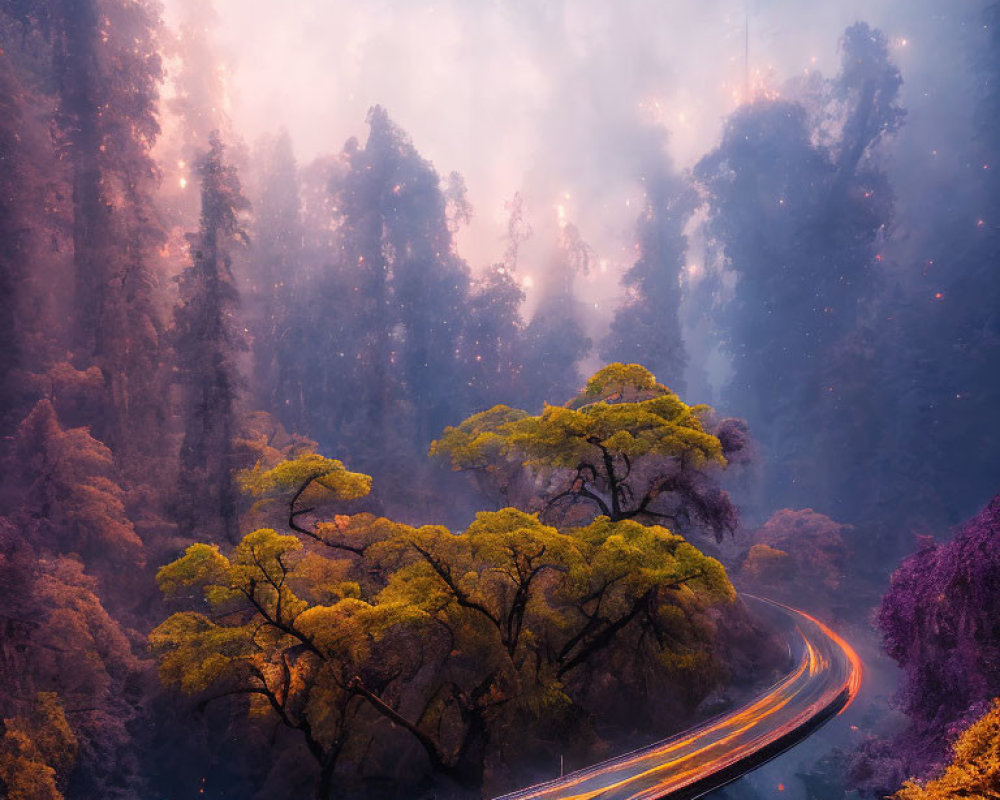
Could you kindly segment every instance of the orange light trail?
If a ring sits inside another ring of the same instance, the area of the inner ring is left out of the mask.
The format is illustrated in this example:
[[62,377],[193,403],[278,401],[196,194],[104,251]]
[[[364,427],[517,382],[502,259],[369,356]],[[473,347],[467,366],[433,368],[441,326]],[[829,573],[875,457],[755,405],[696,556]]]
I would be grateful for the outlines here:
[[838,634],[826,625],[814,617],[802,611],[785,606],[790,610],[808,619],[818,626],[828,638],[834,641],[848,660],[850,667],[847,683],[848,697],[847,701],[838,712],[838,716],[848,708],[859,692],[863,675],[863,662],[852,647]]
[[859,693],[863,664],[851,646],[838,634],[811,615],[774,601],[752,598],[784,610],[796,621],[796,632],[801,641],[802,652],[795,669],[746,706],[646,748],[570,774],[562,778],[514,792],[496,800],[665,800],[683,788],[690,792],[693,785],[709,791],[750,770],[806,736],[833,715],[842,713]]
[[[804,658],[796,670],[776,685],[773,691],[736,714],[725,719],[727,724],[747,722],[721,741],[728,741],[753,726],[763,714],[765,708],[773,704],[775,697],[784,686],[797,680],[805,673],[809,662]],[[617,768],[638,764],[652,756],[663,757],[695,742],[701,733],[699,731],[693,735],[665,745],[650,752],[645,751],[623,761],[616,761],[614,765]],[[594,777],[588,774],[573,780],[566,780],[560,784],[560,788],[570,788]],[[561,800],[581,800],[595,796],[594,794],[569,795],[560,795]],[[689,755],[669,762],[664,766],[672,768],[690,758]],[[609,787],[603,787],[600,791],[606,791]],[[536,795],[525,795],[525,797],[533,797]],[[784,706],[783,701],[778,707]]]

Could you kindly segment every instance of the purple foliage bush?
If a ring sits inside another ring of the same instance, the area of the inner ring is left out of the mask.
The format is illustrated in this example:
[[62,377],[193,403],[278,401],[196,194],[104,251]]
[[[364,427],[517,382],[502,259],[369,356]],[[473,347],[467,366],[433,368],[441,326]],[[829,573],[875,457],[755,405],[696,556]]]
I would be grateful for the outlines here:
[[904,669],[906,678],[901,698],[904,711],[916,721],[941,732],[962,720],[972,708],[1000,694],[1000,494],[983,511],[962,527],[948,544],[926,546],[905,561],[893,576],[878,617],[886,651]]
[[[857,782],[869,784],[876,774],[903,771],[907,776],[924,777],[947,760],[949,745],[963,728],[984,711],[990,700],[1000,695],[1000,495],[996,496],[985,510],[959,528],[952,540],[943,544],[925,543],[918,552],[906,559],[894,574],[877,616],[884,648],[905,672],[899,699],[901,709],[912,720],[909,728],[891,748],[866,747],[853,765]],[[895,769],[874,763],[888,758],[898,762]],[[872,791],[883,791],[888,787],[869,785]]]

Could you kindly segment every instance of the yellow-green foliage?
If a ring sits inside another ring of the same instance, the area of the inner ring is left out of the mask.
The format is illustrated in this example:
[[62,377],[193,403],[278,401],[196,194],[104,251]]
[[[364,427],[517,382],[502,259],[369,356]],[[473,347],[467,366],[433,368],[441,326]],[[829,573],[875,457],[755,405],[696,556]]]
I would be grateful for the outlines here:
[[508,449],[526,454],[530,463],[574,468],[582,459],[594,458],[593,440],[614,452],[634,458],[649,455],[666,457],[686,455],[696,467],[710,461],[725,465],[719,440],[704,430],[698,415],[675,395],[671,393],[632,403],[608,403],[600,400],[576,410],[549,405],[540,416],[527,418],[504,426]]
[[298,561],[294,574],[291,578],[292,589],[302,596],[307,596],[322,604],[331,604],[345,598],[360,598],[361,588],[358,582],[351,579],[352,562],[344,559],[337,559],[309,551]]
[[508,455],[518,454],[529,464],[573,468],[583,460],[593,460],[595,442],[615,453],[633,458],[650,455],[663,457],[684,456],[696,467],[712,462],[725,466],[719,439],[704,430],[700,417],[710,409],[704,406],[689,407],[675,394],[660,384],[642,366],[615,364],[604,368],[590,380],[584,393],[570,405],[578,407],[547,406],[540,415],[532,416],[501,405],[469,418],[456,428],[447,428],[443,437],[432,444],[431,455],[448,456],[454,469],[480,468]]
[[[156,576],[163,592],[176,598],[187,592],[203,594],[212,614],[190,611],[174,613],[150,634],[149,647],[157,655],[161,680],[190,694],[218,690],[252,694],[251,713],[270,713],[275,703],[293,704],[302,726],[312,724],[311,734],[321,741],[333,742],[340,719],[339,707],[321,708],[316,704],[349,697],[345,680],[369,657],[369,648],[378,620],[371,606],[360,599],[360,585],[350,577],[350,564],[341,559],[307,551],[297,537],[262,528],[246,535],[227,558],[215,546],[192,545],[180,559],[163,567]],[[334,728],[318,727],[322,722]]]
[[527,416],[526,412],[503,405],[497,405],[492,408],[469,417],[457,427],[446,427],[441,439],[433,441],[430,448],[430,456],[449,457],[455,470],[477,467],[489,468],[503,458],[505,449],[505,439],[501,431],[509,423],[522,419]]
[[303,611],[296,621],[296,628],[308,637],[316,647],[329,657],[360,663],[368,654],[369,635],[371,628],[371,606],[359,599],[348,598],[329,605],[312,606]]
[[1000,697],[988,712],[964,732],[954,745],[952,761],[941,776],[922,785],[910,780],[893,796],[894,800],[994,800],[1000,796]]
[[271,469],[256,468],[242,472],[239,478],[241,488],[252,496],[257,498],[286,494],[311,481],[314,485],[331,493],[339,500],[357,499],[368,494],[371,487],[371,479],[368,475],[348,471],[340,461],[312,453],[306,453],[295,458],[283,461]]
[[60,789],[76,760],[78,744],[55,692],[38,693],[34,707],[28,715],[4,720],[5,733],[0,742],[0,786],[7,800],[62,800],[63,795]]
[[497,512],[480,512],[465,533],[455,534],[440,526],[427,526],[411,531],[406,540],[406,545],[421,554],[391,575],[379,599],[383,602],[401,602],[414,605],[430,613],[443,613],[460,616],[472,613],[476,623],[482,625],[484,620],[467,607],[460,604],[460,600],[478,604],[497,621],[507,618],[517,588],[529,579],[531,572],[537,569],[536,577],[546,570],[563,570],[580,558],[575,539],[539,522],[535,515],[508,508]]
[[246,659],[254,655],[252,626],[218,625],[204,615],[194,612],[180,612],[172,615],[149,635],[149,647],[159,655],[160,676],[164,683],[177,686],[183,691],[189,693],[203,691],[222,679],[238,673]]
[[[371,476],[347,470],[340,461],[306,451],[266,469],[260,461],[253,469],[240,472],[237,480],[243,491],[256,499],[247,518],[251,526],[264,527],[277,524],[278,519],[284,521],[320,511],[330,503],[354,500],[366,496],[371,489]],[[311,532],[298,523],[292,526],[298,531],[318,537],[317,532]]]
[[218,546],[201,543],[197,543],[188,547],[183,557],[159,569],[156,577],[160,590],[169,598],[195,587],[216,586],[228,581],[230,563],[220,552]]
[[[191,609],[171,615],[149,635],[163,681],[190,693],[249,694],[251,714],[277,713],[284,724],[304,730],[314,754],[318,746],[339,754],[350,723],[371,726],[371,708],[423,708],[424,730],[438,729],[456,748],[463,732],[449,730],[474,714],[511,726],[568,710],[574,701],[565,676],[598,656],[611,673],[616,645],[634,663],[637,659],[617,637],[645,641],[649,669],[688,669],[705,658],[712,634],[699,611],[731,601],[734,593],[721,565],[666,528],[600,517],[585,527],[562,531],[540,521],[539,516],[510,508],[480,513],[466,530],[456,534],[441,526],[411,527],[367,514],[332,516],[303,539],[265,527],[249,533],[229,552],[198,543],[156,574],[162,592],[175,599],[189,598]],[[291,491],[314,479],[313,465],[335,465],[323,487],[351,497],[368,490],[368,480],[325,458],[301,457],[269,470],[244,476],[244,485],[258,495]],[[351,543],[350,554],[323,544]],[[527,420],[516,416],[503,424],[519,425]],[[587,415],[599,404],[568,414]]]
[[398,539],[411,529],[409,526],[367,513],[360,513],[352,515],[335,515],[332,521],[319,521],[315,527],[316,538],[325,543],[343,543],[362,550],[387,542],[391,542]]
[[[481,512],[463,534],[453,534],[440,527],[428,526],[411,532],[408,544],[421,555],[390,575],[387,586],[378,597],[379,603],[415,607],[445,622],[455,633],[457,645],[464,652],[481,654],[490,650],[490,640],[507,652],[515,668],[530,662],[540,669],[534,680],[549,682],[570,657],[567,652],[560,663],[542,663],[558,654],[598,610],[607,625],[628,614],[640,599],[648,595],[665,625],[675,619],[670,610],[678,602],[707,606],[728,603],[736,596],[721,564],[665,528],[600,517],[590,525],[564,533],[540,522],[536,516],[510,508],[495,512]],[[536,690],[551,698],[558,685],[539,685]],[[599,593],[603,596],[599,610],[587,600]]]
[[[599,518],[590,525],[564,533],[539,521],[537,516],[511,508],[479,514],[467,530],[457,535],[440,526],[412,527],[385,522],[382,538],[368,568],[385,570],[384,587],[371,602],[363,600],[360,582],[354,579],[356,562],[306,551],[298,539],[266,528],[249,533],[226,558],[214,545],[192,545],[180,559],[162,568],[157,575],[162,591],[174,597],[200,592],[207,600],[214,617],[193,610],[174,614],[152,632],[149,645],[159,658],[161,679],[190,693],[237,681],[263,685],[284,652],[308,650],[320,661],[331,660],[344,665],[362,665],[369,657],[373,643],[397,632],[419,630],[435,619],[452,630],[454,652],[479,660],[484,668],[520,670],[530,659],[540,673],[521,683],[525,702],[546,704],[562,697],[558,681],[553,682],[560,663],[541,664],[587,623],[586,598],[602,585],[606,587],[601,613],[611,622],[645,595],[653,596],[663,625],[682,620],[669,610],[677,603],[708,605],[730,602],[734,593],[721,565],[663,527]],[[339,524],[350,529],[349,518]]]
[[636,393],[650,392],[657,393],[668,391],[665,386],[657,382],[655,377],[650,371],[638,364],[625,364],[616,362],[601,369],[588,380],[584,390],[571,404],[580,405],[597,400],[625,400],[629,392]]
[[667,590],[692,595],[707,603],[728,603],[735,599],[735,592],[721,563],[705,555],[683,538],[660,526],[646,526],[630,520],[613,522],[606,517],[598,517],[592,524],[574,531],[574,535],[587,544],[587,563],[581,578],[593,584],[620,575],[619,583],[627,597],[640,596],[650,590]]

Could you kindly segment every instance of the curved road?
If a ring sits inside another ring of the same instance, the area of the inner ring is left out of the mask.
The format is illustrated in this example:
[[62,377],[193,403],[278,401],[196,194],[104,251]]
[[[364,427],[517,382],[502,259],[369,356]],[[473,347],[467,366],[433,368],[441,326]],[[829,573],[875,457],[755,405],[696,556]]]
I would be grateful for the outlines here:
[[691,800],[732,781],[800,741],[849,704],[861,685],[862,663],[854,651],[841,637],[807,613],[761,598],[754,598],[788,617],[797,634],[790,646],[800,655],[796,668],[746,706],[642,749],[584,769],[555,780],[501,796],[498,800]]

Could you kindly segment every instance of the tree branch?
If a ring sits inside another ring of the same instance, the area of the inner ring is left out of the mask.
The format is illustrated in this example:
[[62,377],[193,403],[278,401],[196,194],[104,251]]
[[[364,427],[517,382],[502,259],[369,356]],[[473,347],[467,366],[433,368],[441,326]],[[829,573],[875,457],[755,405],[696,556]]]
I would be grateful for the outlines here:
[[616,634],[627,626],[651,600],[655,589],[650,589],[635,602],[629,612],[607,626],[585,644],[573,658],[561,664],[557,672],[557,676],[561,677],[567,672],[579,665],[610,644],[613,640]]
[[451,591],[460,606],[477,611],[485,616],[499,631],[501,627],[499,619],[483,605],[470,599],[455,583],[448,568],[432,556],[430,552],[411,541],[410,544],[425,560]]
[[297,521],[298,517],[314,512],[314,507],[295,510],[295,505],[308,487],[316,480],[326,473],[317,472],[307,478],[298,488],[288,503],[289,513],[287,524],[290,529],[308,537],[330,548],[349,552],[362,557],[365,552],[365,548],[356,547],[343,543],[329,541],[321,537],[314,531],[299,525]]
[[426,734],[415,725],[400,714],[374,693],[366,686],[359,676],[355,676],[349,683],[350,690],[363,697],[369,702],[376,711],[411,733],[423,747],[435,770],[444,773],[449,773],[453,771],[446,762],[436,743]]

